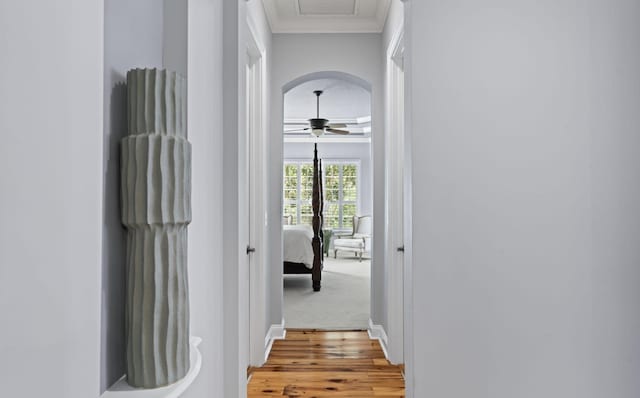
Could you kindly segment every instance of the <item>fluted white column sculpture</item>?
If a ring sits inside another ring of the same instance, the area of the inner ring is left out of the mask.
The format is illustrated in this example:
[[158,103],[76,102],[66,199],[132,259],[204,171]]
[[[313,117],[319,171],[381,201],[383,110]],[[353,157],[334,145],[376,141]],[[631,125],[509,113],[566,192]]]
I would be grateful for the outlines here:
[[152,69],[135,69],[127,73],[128,136],[123,139],[121,158],[122,221],[127,230],[126,354],[128,383],[136,387],[153,388],[170,384],[184,377],[189,367],[189,315],[187,265],[187,226],[191,220],[191,147],[186,138],[186,80],[174,72]]

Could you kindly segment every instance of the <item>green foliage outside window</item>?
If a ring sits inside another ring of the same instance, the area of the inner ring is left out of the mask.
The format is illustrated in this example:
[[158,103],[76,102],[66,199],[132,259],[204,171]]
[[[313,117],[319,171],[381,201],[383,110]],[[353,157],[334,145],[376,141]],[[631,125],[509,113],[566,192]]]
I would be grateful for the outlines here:
[[356,208],[355,204],[344,204],[343,207],[343,227],[346,228],[353,229],[353,218],[356,214]]
[[301,200],[311,202],[312,198],[313,186],[313,166],[308,164],[304,164],[300,166],[301,178],[301,187],[300,185],[301,193]]
[[[352,230],[353,217],[357,212],[358,186],[358,174],[357,163],[331,163],[325,160],[324,165],[324,228]],[[313,215],[312,208],[313,169],[312,163],[286,163],[284,169],[284,216],[292,215],[293,224],[311,224]]]
[[342,200],[345,201],[355,202],[357,199],[357,171],[355,165],[344,165],[342,172],[343,178],[342,177],[343,192],[343,196]]

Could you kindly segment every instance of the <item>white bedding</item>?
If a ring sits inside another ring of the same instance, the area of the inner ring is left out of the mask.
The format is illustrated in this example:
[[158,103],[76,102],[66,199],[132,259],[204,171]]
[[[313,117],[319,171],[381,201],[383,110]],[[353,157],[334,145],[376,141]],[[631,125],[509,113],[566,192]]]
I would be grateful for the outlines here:
[[313,231],[310,225],[283,225],[283,252],[284,261],[296,263],[303,263],[307,268],[311,269],[313,266],[314,255],[311,243],[313,236]]

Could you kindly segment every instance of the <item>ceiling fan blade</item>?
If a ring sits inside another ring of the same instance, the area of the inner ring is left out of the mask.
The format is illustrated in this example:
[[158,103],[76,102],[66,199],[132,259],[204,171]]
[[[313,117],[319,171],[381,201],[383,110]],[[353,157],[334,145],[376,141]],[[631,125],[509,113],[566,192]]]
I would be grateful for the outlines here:
[[327,126],[330,128],[346,128],[347,126],[346,124],[342,123],[331,123]]
[[326,131],[332,133],[336,134],[345,135],[350,134],[350,132],[346,130],[341,130],[329,128],[327,128]]
[[296,129],[288,130],[284,130],[285,133],[302,132],[304,132],[310,129],[306,128],[303,128],[305,129]]

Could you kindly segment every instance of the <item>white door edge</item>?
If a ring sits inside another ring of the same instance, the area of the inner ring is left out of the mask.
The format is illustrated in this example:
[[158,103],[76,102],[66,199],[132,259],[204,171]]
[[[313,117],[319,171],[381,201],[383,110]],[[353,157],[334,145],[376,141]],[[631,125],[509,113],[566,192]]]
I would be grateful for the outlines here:
[[386,193],[387,197],[385,213],[387,235],[385,253],[386,274],[388,290],[387,314],[388,352],[390,361],[395,364],[404,363],[404,300],[403,296],[404,288],[404,255],[398,248],[404,248],[404,213],[403,209],[404,194],[404,73],[403,68],[404,46],[404,29],[401,25],[391,39],[387,53],[387,62],[386,145]]
[[258,39],[257,31],[251,18],[247,14],[247,52],[248,66],[250,75],[248,81],[249,86],[248,133],[248,154],[251,159],[249,173],[250,184],[249,211],[250,215],[249,236],[249,245],[256,249],[251,258],[249,273],[249,289],[250,293],[249,304],[249,365],[254,366],[261,366],[264,362],[264,348],[266,308],[266,275],[265,271],[266,261],[265,228],[265,188],[263,184],[265,180],[264,153],[265,141],[264,136],[266,129],[265,120],[266,70],[265,49]]

